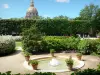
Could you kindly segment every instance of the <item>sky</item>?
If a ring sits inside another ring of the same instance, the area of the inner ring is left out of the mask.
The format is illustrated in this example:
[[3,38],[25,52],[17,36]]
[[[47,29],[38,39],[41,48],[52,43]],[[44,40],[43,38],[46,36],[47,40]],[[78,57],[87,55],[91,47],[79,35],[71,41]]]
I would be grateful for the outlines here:
[[[37,8],[39,15],[39,16],[48,17],[52,17],[50,18],[57,16],[63,15],[64,16],[68,16],[70,18],[74,18],[79,16],[80,10],[81,10],[87,5],[91,4],[91,3],[99,6],[100,8],[100,0],[34,0],[35,9],[36,8]],[[18,18],[25,17],[28,7],[29,9],[30,4],[30,0],[0,0],[0,18],[6,19],[13,18]]]

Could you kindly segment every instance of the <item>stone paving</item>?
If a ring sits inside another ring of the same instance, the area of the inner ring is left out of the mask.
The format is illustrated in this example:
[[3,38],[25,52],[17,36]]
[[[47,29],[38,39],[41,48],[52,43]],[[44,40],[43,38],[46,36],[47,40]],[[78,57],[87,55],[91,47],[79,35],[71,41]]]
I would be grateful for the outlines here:
[[[17,51],[17,52],[13,54],[8,56],[0,57],[0,72],[3,72],[12,71],[13,74],[19,73],[23,74],[28,73],[34,73],[34,71],[31,71],[25,68],[24,68],[23,64],[25,60],[25,59],[20,50]],[[96,56],[89,55],[85,55],[85,57],[84,55],[82,59],[84,60],[85,64],[85,66],[80,69],[84,70],[82,69],[93,68],[97,68],[97,66],[100,61],[100,59]],[[57,53],[54,55],[59,56],[68,56],[72,55],[74,58],[76,55],[76,53]],[[43,54],[39,55],[32,55],[31,58],[45,56],[50,56],[50,54]],[[69,75],[72,73],[70,72],[63,72],[59,73],[55,73],[58,75]]]

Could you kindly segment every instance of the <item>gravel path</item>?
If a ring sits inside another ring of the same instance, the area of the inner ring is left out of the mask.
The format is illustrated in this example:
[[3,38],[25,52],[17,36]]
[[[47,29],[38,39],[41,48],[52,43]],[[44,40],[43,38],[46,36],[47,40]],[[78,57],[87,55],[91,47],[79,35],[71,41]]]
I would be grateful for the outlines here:
[[[25,60],[24,56],[22,55],[21,51],[17,51],[17,52],[13,54],[8,56],[0,57],[0,72],[3,72],[12,71],[13,74],[19,73],[23,74],[28,73],[34,73],[34,71],[31,71],[25,68],[24,69],[23,63]],[[100,59],[98,57],[89,55],[85,55],[85,57],[84,55],[82,59],[84,60],[85,64],[86,65],[82,68],[81,69],[93,68],[97,68],[97,66],[100,61]],[[65,55],[69,56],[72,55],[73,57],[77,55],[74,53],[57,53],[54,55],[58,56],[59,55],[63,56],[61,55],[67,56]],[[39,57],[43,56],[47,56],[51,54],[42,54],[40,55],[32,55],[31,58],[36,57],[38,57],[41,56]],[[58,75],[68,75],[72,72],[63,72],[61,73],[55,73]]]

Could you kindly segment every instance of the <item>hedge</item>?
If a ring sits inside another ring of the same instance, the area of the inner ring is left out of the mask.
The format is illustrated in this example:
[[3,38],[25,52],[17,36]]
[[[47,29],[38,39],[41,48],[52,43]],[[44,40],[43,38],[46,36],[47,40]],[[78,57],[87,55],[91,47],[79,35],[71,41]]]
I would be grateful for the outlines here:
[[49,72],[43,72],[45,73],[40,72],[36,72],[32,74],[20,74],[22,73],[15,74],[11,74],[11,71],[7,71],[9,72],[1,73],[0,71],[0,75],[57,75],[55,73]]
[[[34,50],[35,53],[44,52],[50,52],[50,49],[55,49],[57,53],[58,52],[65,51],[69,52],[73,51],[76,52],[80,52],[84,54],[89,54],[93,53],[100,54],[100,39],[90,40],[92,39],[84,39],[82,40],[79,38],[78,37],[76,38],[72,36],[68,37],[70,36],[42,36],[42,40],[37,41],[38,44],[35,44],[36,48],[35,50],[33,49],[34,47],[34,45],[32,43],[34,43],[34,39],[29,40],[29,37],[28,40],[24,36],[24,40],[25,39],[23,43],[25,46],[24,47],[24,51],[26,48],[26,50],[30,48],[31,48],[31,50],[27,50],[32,53],[33,51]],[[31,44],[32,45],[28,45],[30,42]]]
[[77,33],[88,33],[90,32],[90,28],[91,26],[90,22],[81,20],[73,20],[59,19],[52,19],[38,20],[31,20],[27,19],[19,20],[6,19],[2,19],[1,21],[0,19],[0,35],[3,35],[1,34],[6,35],[4,34],[8,35],[17,34],[17,35],[21,34],[24,29],[29,28],[33,25],[35,24],[37,27],[41,32],[46,34],[47,35],[61,35],[59,36],[64,35],[73,35],[73,34],[75,35]]
[[88,69],[77,71],[71,74],[72,75],[100,75],[100,70],[94,69],[89,69],[88,67]]
[[6,36],[8,37],[2,36],[0,36],[0,56],[9,54],[14,52],[15,50],[15,42],[12,38],[11,36]]

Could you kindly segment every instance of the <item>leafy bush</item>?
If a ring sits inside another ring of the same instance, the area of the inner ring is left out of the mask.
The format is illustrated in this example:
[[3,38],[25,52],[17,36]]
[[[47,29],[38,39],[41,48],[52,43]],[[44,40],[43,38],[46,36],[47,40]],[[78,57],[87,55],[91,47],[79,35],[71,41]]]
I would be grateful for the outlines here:
[[38,29],[34,26],[32,26],[29,30],[25,30],[23,33],[23,37],[22,40],[23,38],[22,44],[23,42],[23,47],[24,51],[26,51],[30,53],[39,52],[39,51],[41,48],[41,43],[42,39],[41,34],[39,31],[40,30],[36,30]]
[[55,51],[55,49],[50,49],[50,53],[54,53]]
[[100,54],[100,44],[97,44],[96,46],[97,50],[97,54]]
[[40,72],[41,73],[36,72],[32,75],[57,75],[55,73],[47,72],[42,73]]
[[74,61],[70,55],[70,58],[66,59],[65,61],[67,65],[73,65],[74,63]]
[[[57,75],[55,73],[47,72],[41,73],[43,72],[36,72],[33,74],[22,74],[25,75]],[[0,72],[0,75],[12,75],[11,72],[12,71],[7,71],[9,72],[3,73]],[[20,73],[16,74],[12,74],[15,75],[23,75]]]
[[100,62],[97,66],[97,69],[100,70]]
[[0,55],[6,55],[11,53],[15,51],[15,42],[12,38],[11,36],[0,36]]
[[100,75],[100,70],[92,69],[86,69],[82,71],[77,71],[71,74],[72,75]]
[[77,49],[77,45],[80,40],[81,39],[73,37],[61,36],[47,36],[45,37],[44,38],[44,39],[47,44],[47,50],[54,49],[57,51],[66,50],[76,50]]
[[78,48],[79,52],[83,53],[84,54],[90,54],[91,52],[89,49],[89,42],[86,38],[85,40],[81,40],[78,45]]
[[13,40],[17,41],[21,41],[22,39],[22,37],[20,36],[12,36]]
[[24,56],[30,56],[32,54],[26,51],[24,51]]
[[84,54],[89,54],[94,52],[97,53],[97,46],[100,40],[99,41],[97,40],[85,39],[84,39],[80,41],[78,45],[78,51]]
[[82,53],[78,53],[77,56],[80,56],[78,57],[82,56]]
[[29,60],[30,61],[27,63],[32,64],[38,65],[39,61],[35,60]]

